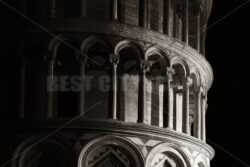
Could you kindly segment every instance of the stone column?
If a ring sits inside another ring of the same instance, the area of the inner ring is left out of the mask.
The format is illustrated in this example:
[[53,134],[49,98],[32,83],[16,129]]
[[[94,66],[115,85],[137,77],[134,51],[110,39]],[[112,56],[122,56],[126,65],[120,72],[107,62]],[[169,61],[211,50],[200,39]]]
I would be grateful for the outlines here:
[[204,57],[205,55],[205,40],[206,36],[205,38],[206,34],[205,29],[206,29],[206,25],[202,25],[201,27],[200,42],[200,51],[203,55]]
[[174,18],[173,13],[172,4],[172,0],[165,0],[164,3],[164,33],[170,35],[168,36],[173,36],[173,16]]
[[196,22],[195,27],[196,27],[195,30],[196,30],[195,35],[195,43],[196,49],[199,53],[200,51],[200,33],[201,35],[200,28],[200,11],[197,11],[196,13],[195,24]]
[[202,114],[201,112],[202,116],[202,120],[201,121],[202,127],[201,130],[202,128],[202,132],[201,137],[202,141],[206,142],[206,117],[207,103],[207,96],[206,94],[202,96]]
[[55,18],[56,14],[56,0],[50,0],[49,3],[49,11],[48,9],[49,13],[49,17],[54,18]]
[[188,46],[189,38],[189,0],[184,0],[184,5],[183,9],[184,7],[183,13],[183,17],[182,15],[183,20],[183,24],[182,37],[183,42],[185,42]]
[[87,13],[86,8],[87,10],[87,5],[86,0],[81,0],[81,17],[84,18],[86,17]]
[[163,31],[165,34],[169,34],[170,21],[169,17],[170,19],[170,9],[171,1],[169,0],[164,0],[164,11],[163,9],[164,13],[163,18],[164,19],[163,22],[164,26]]
[[87,60],[87,55],[85,52],[84,54],[79,56],[80,58],[80,71],[81,83],[80,90],[79,94],[80,92],[79,101],[79,110],[78,114],[84,116],[85,106],[85,75],[86,77],[85,73]]
[[111,0],[111,19],[116,20],[118,19],[118,0]]
[[146,103],[145,99],[146,101],[145,95],[146,97],[145,85],[146,73],[149,69],[150,65],[148,61],[142,60],[141,61],[141,69],[139,79],[139,98],[138,115],[138,123],[146,123],[145,116],[145,107]]
[[183,79],[183,84],[184,82],[183,89],[183,128],[182,128],[184,133],[189,134],[190,134],[190,130],[189,117],[190,113],[189,115],[189,102],[190,90],[190,86],[192,83],[192,82],[191,78],[187,77]]
[[139,21],[140,25],[141,26],[145,28],[149,27],[148,26],[148,0],[141,0],[139,1],[143,4],[140,4],[140,7],[143,8],[139,10],[141,10],[140,13],[140,17]]
[[56,90],[53,89],[55,89],[54,72],[54,67],[55,63],[53,59],[49,64],[48,68],[47,83],[47,118],[53,118],[51,117],[55,116],[54,111],[54,94]]
[[118,87],[117,74],[117,65],[119,61],[119,57],[117,55],[113,54],[110,55],[110,60],[112,64],[112,108],[110,116],[111,119],[117,120],[117,91]]
[[168,107],[167,110],[168,108],[167,115],[168,113],[167,119],[168,117],[168,122],[167,126],[169,129],[173,129],[174,118],[173,107],[173,92],[171,87],[171,83],[173,79],[172,80],[173,71],[172,69],[168,69],[167,74],[167,89],[168,97],[167,101],[168,99],[167,103]]
[[173,117],[174,121],[174,130],[175,130],[181,133],[182,131],[183,133],[183,115],[184,117],[183,112],[183,86],[181,85],[177,85],[175,86],[174,84],[174,119]]
[[195,110],[194,119],[194,137],[199,138],[197,139],[201,139],[201,98],[202,90],[200,87],[196,93],[196,100],[195,98],[196,102]]

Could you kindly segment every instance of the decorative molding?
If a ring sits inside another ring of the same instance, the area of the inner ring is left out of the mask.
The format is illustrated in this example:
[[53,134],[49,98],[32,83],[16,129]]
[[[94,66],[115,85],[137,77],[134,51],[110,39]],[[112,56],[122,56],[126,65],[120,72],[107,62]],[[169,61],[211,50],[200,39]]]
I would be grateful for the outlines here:
[[[198,139],[185,134],[176,132],[177,131],[170,130],[166,128],[161,128],[153,126],[143,124],[129,123],[119,122],[99,121],[95,120],[91,121],[83,120],[85,121],[77,121],[73,122],[70,126],[66,127],[65,130],[74,128],[77,131],[83,132],[87,129],[88,133],[101,134],[108,134],[110,133],[120,135],[132,136],[136,136],[142,138],[150,138],[154,137],[154,140],[159,140],[167,142],[167,141],[179,144],[178,145],[187,147],[206,155],[211,160],[215,154],[213,149],[208,145],[202,141]],[[36,123],[37,126],[31,126],[26,122],[27,127],[22,123],[15,122],[15,123],[9,125],[8,128],[9,131],[16,131],[16,126],[18,127],[18,131],[24,130],[28,132],[38,128],[42,130],[54,129],[60,126],[64,122],[60,121],[54,121],[53,125],[49,125],[46,123]],[[6,127],[8,126],[2,125]]]
[[110,147],[115,146],[119,148],[121,148],[125,150],[134,158],[133,160],[135,164],[132,164],[139,167],[145,166],[144,165],[144,159],[142,154],[138,148],[134,143],[127,139],[116,135],[104,135],[106,136],[99,137],[92,140],[83,148],[80,154],[78,162],[78,167],[85,167],[88,162],[89,155],[95,150],[101,147],[109,146]]
[[141,150],[145,158],[147,157],[147,155],[154,146],[162,142],[163,141],[156,140],[146,139],[142,140],[141,138],[133,137],[126,137],[130,140],[136,144]]

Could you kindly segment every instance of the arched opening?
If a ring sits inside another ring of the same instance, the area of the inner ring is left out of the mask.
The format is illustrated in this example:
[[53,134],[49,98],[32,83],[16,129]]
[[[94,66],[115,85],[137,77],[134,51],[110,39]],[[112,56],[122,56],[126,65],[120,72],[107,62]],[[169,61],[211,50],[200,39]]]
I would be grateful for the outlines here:
[[174,129],[179,132],[182,132],[183,128],[183,102],[184,98],[183,97],[184,87],[184,83],[186,74],[184,66],[180,64],[174,64],[172,67],[175,73],[173,76],[172,88],[173,90],[174,114],[173,119],[174,117]]
[[194,124],[196,120],[197,112],[197,100],[198,86],[199,82],[198,84],[198,79],[196,75],[197,74],[192,73],[190,76],[191,80],[192,80],[192,84],[190,86],[189,103],[189,108],[190,106],[189,110],[190,114],[189,112],[189,119],[190,127],[191,133],[190,131],[191,136],[195,136],[195,128]]
[[163,112],[167,112],[167,106],[166,101],[167,102],[166,90],[164,86],[166,77],[166,72],[167,68],[166,63],[162,57],[162,56],[157,54],[153,54],[148,57],[148,61],[150,62],[150,69],[146,74],[146,79],[145,83],[146,89],[146,103],[147,107],[145,107],[145,110],[147,110],[146,115],[148,116],[148,120],[149,124],[161,127],[165,126],[164,125],[164,115],[167,115]]
[[141,55],[140,51],[134,46],[127,46],[125,47],[120,49],[118,53],[120,58],[117,68],[118,80],[118,116],[120,120],[123,120],[127,122],[137,122],[138,120],[139,88],[139,79]]
[[[108,45],[103,41],[96,41],[89,45],[89,47],[85,48],[88,59],[87,59],[85,76],[84,80],[85,84],[85,106],[84,117],[91,119],[107,119],[109,115],[110,105],[111,101],[110,99],[111,93],[110,95],[111,85],[111,70],[110,53],[111,53]],[[90,110],[88,109],[90,108],[99,103],[101,103],[99,105],[94,108]]]
[[170,152],[163,152],[165,153],[160,153],[156,155],[150,165],[152,165],[149,167],[157,167],[155,166],[164,167],[183,167],[185,166],[181,160],[178,156]]
[[22,87],[21,94],[22,98],[21,101],[21,117],[29,119],[33,118],[40,119],[45,118],[46,96],[47,91],[46,86],[46,72],[48,64],[47,63],[44,56],[45,46],[43,43],[38,43],[33,41],[33,43],[28,43],[24,50],[22,54],[26,55],[22,59],[21,75],[21,79],[23,83],[21,83]]
[[133,143],[132,144],[129,140],[118,137],[112,136],[103,136],[105,137],[98,138],[93,140],[88,144],[84,147],[80,154],[78,165],[80,167],[90,167],[88,166],[95,167],[107,166],[110,167],[142,167],[143,165],[143,161],[142,154]]
[[120,0],[120,10],[118,14],[119,14],[120,21],[126,24],[128,24],[138,26],[139,24],[139,0]]
[[79,104],[79,94],[81,90],[80,84],[81,80],[80,73],[80,64],[79,59],[76,55],[76,51],[70,47],[64,44],[62,44],[58,47],[57,52],[57,57],[56,55],[54,70],[55,68],[55,75],[54,80],[56,92],[55,95],[55,109],[57,112],[57,116],[61,118],[64,118],[77,116]]
[[92,152],[89,156],[88,154],[87,166],[96,167],[106,166],[113,167],[121,167],[136,166],[136,163],[133,156],[125,149],[119,146],[115,145],[106,145],[93,150]]
[[152,149],[149,153],[146,160],[146,167],[186,167],[190,167],[189,161],[187,157],[183,151],[178,148],[179,147],[168,143],[162,143]]
[[148,21],[150,25],[150,28],[153,30],[163,33],[163,23],[164,9],[164,5],[163,0],[149,0],[149,7],[148,11],[149,15],[148,19],[149,19]]
[[[47,167],[64,167],[75,166],[77,165],[77,161],[75,155],[73,151],[70,147],[67,142],[60,142],[61,139],[57,138],[53,139],[48,139],[44,140],[38,144],[39,138],[41,141],[41,137],[36,139],[32,138],[28,140],[27,140],[19,145],[19,146],[16,150],[14,156],[14,161],[12,162],[12,166],[15,167]],[[25,151],[25,154],[21,154],[24,153]]]

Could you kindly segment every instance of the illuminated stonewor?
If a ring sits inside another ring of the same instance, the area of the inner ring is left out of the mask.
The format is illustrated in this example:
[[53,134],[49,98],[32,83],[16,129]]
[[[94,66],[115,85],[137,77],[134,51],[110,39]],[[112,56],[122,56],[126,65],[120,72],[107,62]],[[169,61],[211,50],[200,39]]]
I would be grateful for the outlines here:
[[[206,142],[206,125],[207,93],[212,84],[213,76],[212,70],[205,58],[205,31],[213,0],[77,0],[73,1],[63,0],[52,0],[48,1],[40,0],[22,0],[18,7],[21,11],[54,34],[53,36],[25,19],[21,21],[19,43],[17,56],[21,57],[20,68],[20,109],[18,113],[18,131],[14,137],[16,142],[10,154],[15,160],[11,162],[13,167],[71,167],[75,166],[84,167],[209,167],[215,151]],[[65,124],[65,126],[51,135],[50,133]]]

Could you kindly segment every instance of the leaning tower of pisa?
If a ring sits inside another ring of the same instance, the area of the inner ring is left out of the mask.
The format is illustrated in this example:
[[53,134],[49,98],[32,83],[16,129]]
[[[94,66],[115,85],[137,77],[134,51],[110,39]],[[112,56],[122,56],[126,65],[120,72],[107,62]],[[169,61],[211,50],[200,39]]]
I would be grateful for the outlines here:
[[[6,44],[5,56],[17,60],[18,94],[17,110],[2,111],[2,119],[7,119],[4,124],[5,129],[0,136],[0,166],[23,167],[149,167],[210,167],[210,161],[214,155],[214,151],[206,142],[206,122],[207,94],[213,80],[212,70],[205,57],[205,48],[206,28],[212,5],[212,0],[60,0],[21,0],[17,2],[13,1],[4,1],[5,11],[15,9],[16,14],[23,17],[15,17],[16,21],[13,26],[16,30]],[[3,35],[1,41],[6,40],[7,36]]]

